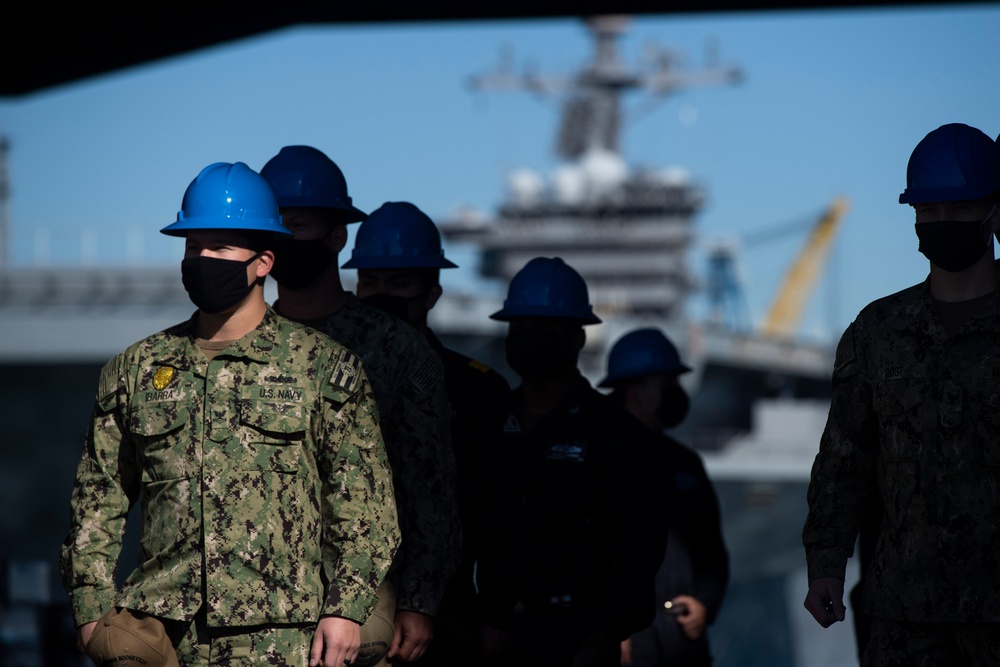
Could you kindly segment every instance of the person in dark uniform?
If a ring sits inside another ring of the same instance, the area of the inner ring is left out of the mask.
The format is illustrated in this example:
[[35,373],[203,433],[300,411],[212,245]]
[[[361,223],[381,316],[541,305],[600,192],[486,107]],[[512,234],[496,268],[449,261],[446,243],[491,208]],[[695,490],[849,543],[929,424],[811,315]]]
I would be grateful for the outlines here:
[[482,362],[446,347],[428,325],[428,315],[443,293],[439,278],[440,270],[458,267],[444,256],[439,232],[431,219],[413,204],[406,202],[387,202],[369,216],[358,228],[351,257],[341,268],[358,271],[357,293],[360,299],[408,322],[424,335],[443,361],[448,395],[451,405],[452,444],[458,471],[459,501],[463,527],[463,559],[458,572],[448,585],[434,622],[434,637],[424,655],[415,664],[423,666],[470,665],[482,658],[474,579],[474,567],[480,527],[474,518],[475,475],[480,465],[478,456],[485,441],[501,427],[510,388],[502,375]]
[[628,332],[615,343],[608,356],[607,374],[598,386],[612,388],[611,397],[644,424],[659,440],[665,468],[660,484],[671,485],[667,528],[669,536],[665,558],[656,576],[656,598],[659,609],[653,624],[622,643],[623,664],[638,667],[705,667],[713,662],[706,628],[714,621],[720,609],[729,580],[729,555],[723,538],[718,498],[699,455],[663,431],[680,424],[687,415],[690,401],[678,378],[692,369],[682,363],[676,347],[659,329],[642,328]]
[[995,142],[982,131],[964,124],[950,123],[931,131],[916,145],[908,160],[905,188],[898,202],[913,206],[918,249],[929,260],[929,274],[924,281],[865,306],[840,338],[834,365],[832,406],[813,466],[807,497],[809,512],[802,532],[810,584],[803,604],[823,628],[845,619],[844,578],[872,493],[876,493],[880,519],[871,560],[862,577],[861,612],[870,617],[869,635],[863,650],[861,665],[1000,665],[1000,535],[995,526],[1000,509],[1000,301],[1000,266],[994,256],[994,236],[1000,229],[1000,153]]
[[578,370],[578,356],[585,343],[584,326],[601,322],[593,311],[584,279],[560,258],[535,257],[512,278],[503,308],[490,317],[509,323],[505,344],[508,363],[522,381],[512,393],[511,410],[495,442],[484,454],[485,468],[480,480],[482,525],[487,527],[477,568],[487,655],[490,665],[565,667],[619,667],[621,642],[654,620],[653,578],[662,560],[666,542],[665,519],[661,489],[655,474],[659,467],[653,435],[611,399],[593,388]]

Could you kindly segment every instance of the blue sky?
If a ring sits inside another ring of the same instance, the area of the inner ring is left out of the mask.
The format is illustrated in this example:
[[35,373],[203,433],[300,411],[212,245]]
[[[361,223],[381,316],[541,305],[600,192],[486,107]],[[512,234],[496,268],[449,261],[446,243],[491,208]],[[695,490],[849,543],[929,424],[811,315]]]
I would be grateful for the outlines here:
[[[293,28],[24,97],[0,100],[0,130],[11,140],[11,264],[169,264],[180,259],[181,243],[157,233],[175,218],[186,185],[207,163],[242,160],[257,170],[285,144],[312,144],[327,152],[344,169],[355,204],[369,212],[387,200],[409,200],[439,220],[465,205],[489,212],[503,198],[506,172],[522,166],[545,172],[558,165],[552,149],[559,108],[557,99],[538,99],[519,93],[474,93],[464,86],[468,76],[494,69],[502,48],[510,48],[517,68],[530,64],[543,73],[570,74],[591,58],[591,44],[580,20],[551,20]],[[911,149],[927,132],[946,122],[967,122],[994,137],[1000,132],[1000,3],[883,10],[816,10],[635,17],[620,47],[624,62],[634,66],[647,41],[684,52],[693,68],[704,63],[707,43],[716,43],[722,63],[739,65],[746,74],[742,84],[688,90],[662,100],[655,110],[625,127],[623,153],[631,165],[680,166],[707,189],[708,201],[697,220],[691,267],[704,279],[703,247],[717,238],[734,238],[776,225],[814,218],[839,195],[851,201],[832,254],[803,319],[804,334],[833,340],[866,302],[924,279],[928,264],[918,252],[910,208],[897,203]],[[764,246],[746,247],[740,256],[744,288],[752,317],[762,318],[783,275],[804,240],[804,232]],[[445,251],[463,267],[444,274],[446,289],[472,279],[476,260],[470,249],[449,246]],[[643,102],[639,94],[626,98],[626,110]],[[692,315],[704,312],[701,299],[691,301]]]

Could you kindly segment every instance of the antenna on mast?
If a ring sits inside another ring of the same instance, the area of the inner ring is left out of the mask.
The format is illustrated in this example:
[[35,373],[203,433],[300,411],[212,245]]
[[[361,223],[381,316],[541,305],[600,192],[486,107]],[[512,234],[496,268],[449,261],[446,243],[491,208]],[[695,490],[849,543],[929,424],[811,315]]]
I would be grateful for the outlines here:
[[6,265],[10,259],[9,244],[9,208],[10,188],[8,158],[10,143],[7,135],[0,135],[0,265]]
[[740,83],[743,77],[742,69],[734,66],[726,67],[719,65],[717,48],[710,47],[707,65],[701,70],[681,70],[682,59],[677,53],[649,44],[646,49],[648,56],[635,71],[627,69],[619,56],[618,41],[627,31],[631,17],[619,15],[587,17],[586,22],[594,44],[593,57],[588,65],[573,75],[545,75],[526,70],[521,74],[515,74],[507,56],[494,72],[470,77],[469,86],[475,90],[494,90],[530,92],[538,96],[560,96],[564,99],[556,150],[558,156],[572,161],[590,152],[620,153],[619,139],[626,115],[622,108],[622,96],[635,89],[644,92],[650,97],[640,112],[647,112],[664,97],[692,87]]

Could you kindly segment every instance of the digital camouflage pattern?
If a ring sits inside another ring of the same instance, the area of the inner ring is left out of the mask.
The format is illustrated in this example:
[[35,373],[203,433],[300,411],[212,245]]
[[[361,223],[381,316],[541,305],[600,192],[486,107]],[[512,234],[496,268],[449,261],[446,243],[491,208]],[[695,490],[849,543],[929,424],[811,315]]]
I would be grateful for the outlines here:
[[209,633],[208,637],[199,638],[195,630],[196,624],[191,623],[188,632],[181,637],[176,650],[181,664],[185,667],[205,667],[223,665],[245,667],[287,667],[291,665],[308,665],[310,648],[315,630],[313,625],[284,625],[259,628],[238,628],[239,632]]
[[462,553],[462,528],[458,509],[456,464],[451,446],[450,422],[451,414],[442,361],[415,327],[360,300],[349,292],[346,304],[327,318],[303,322],[329,335],[361,357],[372,383],[381,416],[387,451],[392,468],[401,528],[404,540],[392,568],[391,580],[397,594],[397,608],[433,615],[437,613],[446,585],[458,568]]
[[845,332],[839,344],[833,376],[833,399],[827,423],[813,467],[808,494],[809,512],[803,533],[810,582],[819,577],[844,578],[847,560],[852,553],[861,520],[861,508],[869,488],[880,488],[884,512],[881,532],[864,588],[865,612],[879,617],[910,622],[1000,622],[1000,532],[995,529],[1000,506],[1000,298],[997,294],[950,339],[931,301],[928,281],[867,305]]
[[[73,493],[71,529],[60,551],[61,574],[77,624],[95,620],[113,604],[171,619],[190,620],[204,603],[209,627],[313,622],[330,613],[363,622],[375,607],[375,591],[388,570],[400,540],[391,477],[371,388],[359,357],[314,331],[280,317],[269,309],[257,329],[209,359],[195,345],[193,319],[142,340],[108,362],[101,374],[97,399]],[[140,565],[116,593],[114,573],[128,508],[141,499]]]

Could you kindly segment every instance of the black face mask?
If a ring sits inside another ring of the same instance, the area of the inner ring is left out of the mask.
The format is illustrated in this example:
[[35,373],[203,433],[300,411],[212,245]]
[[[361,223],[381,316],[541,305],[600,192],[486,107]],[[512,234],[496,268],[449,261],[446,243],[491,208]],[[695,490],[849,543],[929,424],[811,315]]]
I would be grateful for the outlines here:
[[424,297],[426,292],[412,297],[402,297],[385,293],[377,293],[365,297],[359,300],[365,303],[385,312],[399,319],[409,322],[409,306],[414,302]]
[[289,289],[300,289],[314,283],[334,262],[335,255],[324,242],[329,233],[321,239],[313,240],[289,240],[278,243],[274,248],[275,261],[270,274],[278,284]]
[[992,216],[992,212],[984,221],[956,221],[922,222],[914,224],[919,241],[919,250],[931,263],[949,272],[958,272],[968,269],[980,259],[988,248],[988,243],[984,236],[984,225]]
[[671,428],[676,426],[683,422],[689,412],[690,401],[687,393],[680,385],[663,390],[661,402],[656,411],[656,415],[661,422],[664,428]]
[[508,333],[505,342],[506,360],[511,369],[524,379],[547,379],[576,370],[578,354],[572,334],[532,330]]
[[210,314],[220,313],[236,305],[250,293],[257,281],[247,283],[246,268],[260,256],[257,254],[245,261],[202,256],[184,259],[181,264],[182,282],[192,301],[201,311]]

